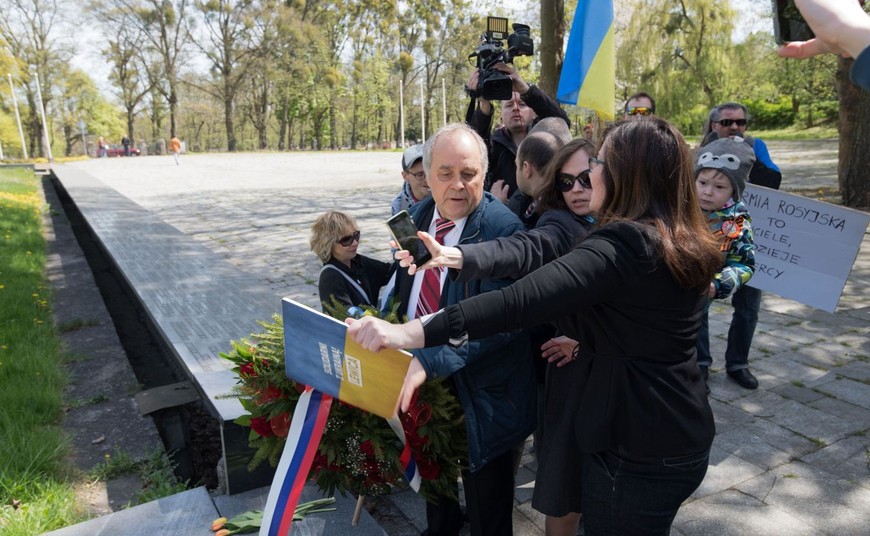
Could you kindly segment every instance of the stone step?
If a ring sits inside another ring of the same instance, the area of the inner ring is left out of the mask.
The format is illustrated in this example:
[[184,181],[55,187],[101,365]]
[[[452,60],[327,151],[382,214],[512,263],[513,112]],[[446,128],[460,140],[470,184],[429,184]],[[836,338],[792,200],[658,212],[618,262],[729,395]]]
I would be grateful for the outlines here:
[[[265,487],[233,495],[210,496],[204,487],[200,487],[47,533],[46,536],[212,536],[211,523],[220,516],[230,518],[250,510],[263,510],[270,488]],[[359,523],[355,527],[351,524],[356,504],[356,498],[337,495],[335,503],[330,506],[334,511],[311,514],[293,523],[291,532],[295,536],[328,536],[351,533],[355,536],[386,536],[385,532],[364,508],[361,513]],[[299,504],[324,497],[313,484],[307,484],[303,490]]]

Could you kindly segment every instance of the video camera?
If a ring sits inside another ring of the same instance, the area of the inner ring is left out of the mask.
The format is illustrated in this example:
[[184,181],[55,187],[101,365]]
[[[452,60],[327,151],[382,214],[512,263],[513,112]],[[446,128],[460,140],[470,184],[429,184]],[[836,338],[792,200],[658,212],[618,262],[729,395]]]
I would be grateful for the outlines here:
[[[487,30],[481,37],[481,44],[468,58],[476,57],[480,74],[476,91],[470,91],[471,97],[480,97],[487,100],[509,100],[512,95],[512,81],[508,75],[491,67],[498,63],[511,63],[514,57],[521,56],[528,56],[534,54],[534,46],[530,34],[530,26],[523,24],[515,23],[511,26],[515,32],[507,35],[508,18],[491,17],[487,18]],[[503,42],[507,38],[507,49],[503,49]]]

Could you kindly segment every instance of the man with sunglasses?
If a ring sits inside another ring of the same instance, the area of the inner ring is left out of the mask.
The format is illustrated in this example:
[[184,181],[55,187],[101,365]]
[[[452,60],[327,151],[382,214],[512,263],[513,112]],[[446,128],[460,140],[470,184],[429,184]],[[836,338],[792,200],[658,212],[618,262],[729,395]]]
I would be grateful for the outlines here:
[[638,119],[643,117],[655,115],[655,100],[647,92],[638,92],[628,98],[625,105],[623,119],[626,120]]
[[[762,294],[760,290],[748,285],[744,285],[732,295],[731,302],[734,309],[728,335],[728,340],[725,355],[726,367],[729,377],[745,389],[757,389],[758,381],[748,368],[748,356],[757,323]],[[762,140],[745,135],[748,121],[748,112],[744,105],[734,102],[726,102],[711,109],[704,132],[703,146],[711,139],[730,137],[743,139],[754,150],[756,159],[749,173],[749,183],[779,190],[782,178],[781,172],[771,159],[766,145]],[[698,362],[711,362],[711,355],[698,355]],[[717,136],[710,136],[713,131]],[[702,370],[705,376],[708,371]]]
[[749,178],[751,183],[774,189],[779,189],[782,178],[780,170],[772,160],[766,145],[761,139],[745,135],[748,122],[748,112],[745,106],[736,102],[728,102],[718,105],[711,109],[704,133],[705,140],[709,133],[715,131],[720,138],[740,136],[753,148],[756,158],[756,162],[750,172]]

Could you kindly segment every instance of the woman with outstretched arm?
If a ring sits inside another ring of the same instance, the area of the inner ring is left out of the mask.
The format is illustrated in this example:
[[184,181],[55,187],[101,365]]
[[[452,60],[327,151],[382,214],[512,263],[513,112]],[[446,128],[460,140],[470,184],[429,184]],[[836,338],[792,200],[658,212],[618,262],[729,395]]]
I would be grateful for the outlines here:
[[[598,157],[590,157],[592,196],[590,206],[599,214],[599,226],[576,249],[501,290],[477,296],[408,324],[394,325],[371,318],[348,320],[351,337],[369,349],[455,345],[499,332],[554,321],[564,334],[579,341],[577,387],[564,401],[564,421],[574,428],[574,450],[560,453],[566,470],[581,476],[578,493],[586,534],[667,534],[679,506],[702,482],[715,429],[696,359],[695,344],[708,284],[722,260],[697,204],[689,151],[679,131],[662,119],[650,118],[617,124],[605,133]],[[429,375],[425,364],[416,359],[411,362],[403,389],[401,407],[406,410],[415,391]]]

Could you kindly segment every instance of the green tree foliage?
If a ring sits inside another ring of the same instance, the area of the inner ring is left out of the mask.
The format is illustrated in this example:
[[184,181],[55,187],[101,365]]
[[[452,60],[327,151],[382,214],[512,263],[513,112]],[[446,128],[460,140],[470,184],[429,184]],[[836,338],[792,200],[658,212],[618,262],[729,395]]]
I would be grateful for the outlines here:
[[64,144],[64,155],[84,154],[86,148],[82,147],[82,140],[78,122],[83,120],[89,133],[94,136],[102,136],[111,142],[117,143],[126,132],[124,120],[118,109],[103,97],[90,77],[81,70],[70,70],[60,77],[59,92],[58,96],[60,125]]
[[70,53],[59,40],[59,29],[63,20],[63,7],[60,0],[4,0],[0,14],[0,36],[3,40],[9,53],[15,60],[12,73],[24,94],[27,107],[21,107],[22,118],[28,142],[30,155],[37,153],[41,156],[47,156],[42,123],[38,110],[38,92],[36,74],[40,76],[42,103],[47,112],[51,113],[54,96],[54,77],[49,75],[61,70],[69,61]]
[[227,145],[227,150],[235,151],[237,147],[234,110],[238,91],[258,59],[265,43],[264,39],[268,17],[260,21],[261,10],[267,10],[273,8],[268,1],[261,4],[252,0],[195,0],[195,6],[200,11],[202,25],[207,39],[193,41],[209,61],[211,78],[203,89],[223,103]]

